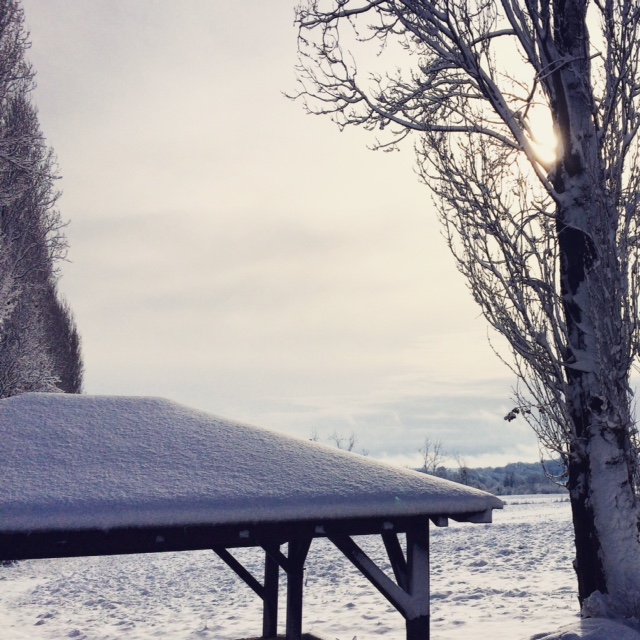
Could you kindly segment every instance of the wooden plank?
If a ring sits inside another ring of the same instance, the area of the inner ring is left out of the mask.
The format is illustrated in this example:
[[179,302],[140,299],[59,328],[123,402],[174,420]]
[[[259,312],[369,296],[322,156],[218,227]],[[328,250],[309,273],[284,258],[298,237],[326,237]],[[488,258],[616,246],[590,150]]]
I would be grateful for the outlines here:
[[263,629],[262,634],[265,639],[277,636],[278,608],[279,572],[279,566],[277,562],[270,553],[265,551],[265,564],[264,587],[263,610]]
[[403,590],[408,591],[407,563],[396,533],[385,531],[381,534],[397,583]]
[[302,636],[303,597],[304,575],[304,565],[311,542],[311,538],[296,540],[288,542],[288,559],[289,569],[287,577],[287,607],[286,630],[286,640],[301,640]]
[[212,549],[237,575],[263,600],[265,600],[265,589],[241,563],[225,548],[216,546]]
[[303,520],[286,522],[253,522],[230,524],[207,524],[188,526],[160,526],[115,528],[108,530],[60,530],[24,532],[2,531],[0,521],[0,560],[11,560],[166,552],[208,549],[217,546],[229,549],[234,548],[285,544],[289,540],[307,538],[326,537],[328,531],[352,536],[377,534],[389,530],[398,533],[404,533],[415,517],[391,517],[363,517],[344,519],[308,521]]

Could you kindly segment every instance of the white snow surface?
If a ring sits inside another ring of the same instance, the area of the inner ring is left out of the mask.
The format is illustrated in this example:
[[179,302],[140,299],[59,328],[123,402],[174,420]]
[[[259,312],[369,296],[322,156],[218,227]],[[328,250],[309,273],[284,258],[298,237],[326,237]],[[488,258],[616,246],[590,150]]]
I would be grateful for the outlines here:
[[32,393],[0,401],[0,469],[0,531],[47,530],[257,522],[364,516],[445,515],[485,512],[502,507],[502,502],[488,493],[342,451],[218,417],[160,398]]
[[[26,561],[0,568],[0,640],[234,640],[257,636],[261,628],[261,601],[212,551]],[[616,621],[579,619],[576,580],[571,564],[574,553],[570,506],[565,496],[507,496],[504,510],[495,512],[494,525],[452,525],[447,528],[431,527],[432,640],[640,640],[640,635]],[[327,540],[319,539],[312,542],[305,570],[303,630],[326,640],[405,640],[404,619]],[[379,537],[356,537],[358,543],[389,575],[393,575]],[[233,553],[260,578],[264,555],[257,549],[241,549]],[[280,632],[284,632],[284,582],[280,602]]]
[[555,632],[548,634],[537,634],[530,640],[640,640],[640,634],[626,625],[619,621],[604,619],[585,619],[566,626]]

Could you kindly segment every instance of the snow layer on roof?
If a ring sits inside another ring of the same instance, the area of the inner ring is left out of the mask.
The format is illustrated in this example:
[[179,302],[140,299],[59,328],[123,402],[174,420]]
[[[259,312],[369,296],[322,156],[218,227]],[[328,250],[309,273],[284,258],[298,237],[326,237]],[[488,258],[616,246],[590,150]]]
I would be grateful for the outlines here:
[[46,530],[264,522],[368,516],[449,515],[482,512],[503,506],[500,500],[484,492],[346,452],[214,416],[165,399],[142,397],[95,396],[36,393],[0,400],[0,531]]

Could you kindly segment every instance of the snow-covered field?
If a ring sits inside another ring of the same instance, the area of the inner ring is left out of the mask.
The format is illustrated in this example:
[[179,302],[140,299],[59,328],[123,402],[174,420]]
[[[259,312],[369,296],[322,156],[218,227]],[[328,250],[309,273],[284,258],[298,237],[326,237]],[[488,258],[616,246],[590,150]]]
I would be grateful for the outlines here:
[[[261,608],[257,597],[211,552],[30,561],[0,569],[0,640],[47,640],[67,638],[106,640],[195,639],[230,640],[258,635],[261,628]],[[441,640],[488,638],[495,640],[519,640],[554,631],[577,620],[577,598],[572,566],[572,534],[569,503],[562,495],[507,497],[505,510],[494,512],[494,525],[451,524],[449,528],[432,528],[432,639]],[[326,640],[404,639],[404,623],[401,617],[328,541],[316,540],[312,545],[307,562],[303,629]],[[384,548],[370,537],[357,540],[379,562],[384,564]],[[260,576],[261,556],[252,550],[240,550],[236,554]]]

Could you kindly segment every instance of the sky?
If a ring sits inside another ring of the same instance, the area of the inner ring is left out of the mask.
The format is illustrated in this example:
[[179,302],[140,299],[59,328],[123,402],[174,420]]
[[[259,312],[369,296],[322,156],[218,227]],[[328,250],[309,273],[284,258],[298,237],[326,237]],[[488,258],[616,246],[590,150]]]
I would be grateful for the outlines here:
[[357,436],[355,450],[397,464],[419,466],[421,446],[427,436],[472,467],[538,459],[534,435],[523,421],[505,422],[515,379],[493,354],[487,342],[488,330],[443,240],[428,188],[418,181],[410,144],[397,153],[371,152],[372,137],[360,129],[341,132],[329,119],[305,115],[301,105],[282,95],[295,90],[296,38],[292,2],[255,0],[232,3],[215,0],[22,0],[32,44],[28,57],[38,74],[34,96],[44,134],[57,155],[61,178],[59,207],[68,224],[69,253],[59,286],[73,309],[83,341],[86,394],[160,395],[209,412],[302,437]]

